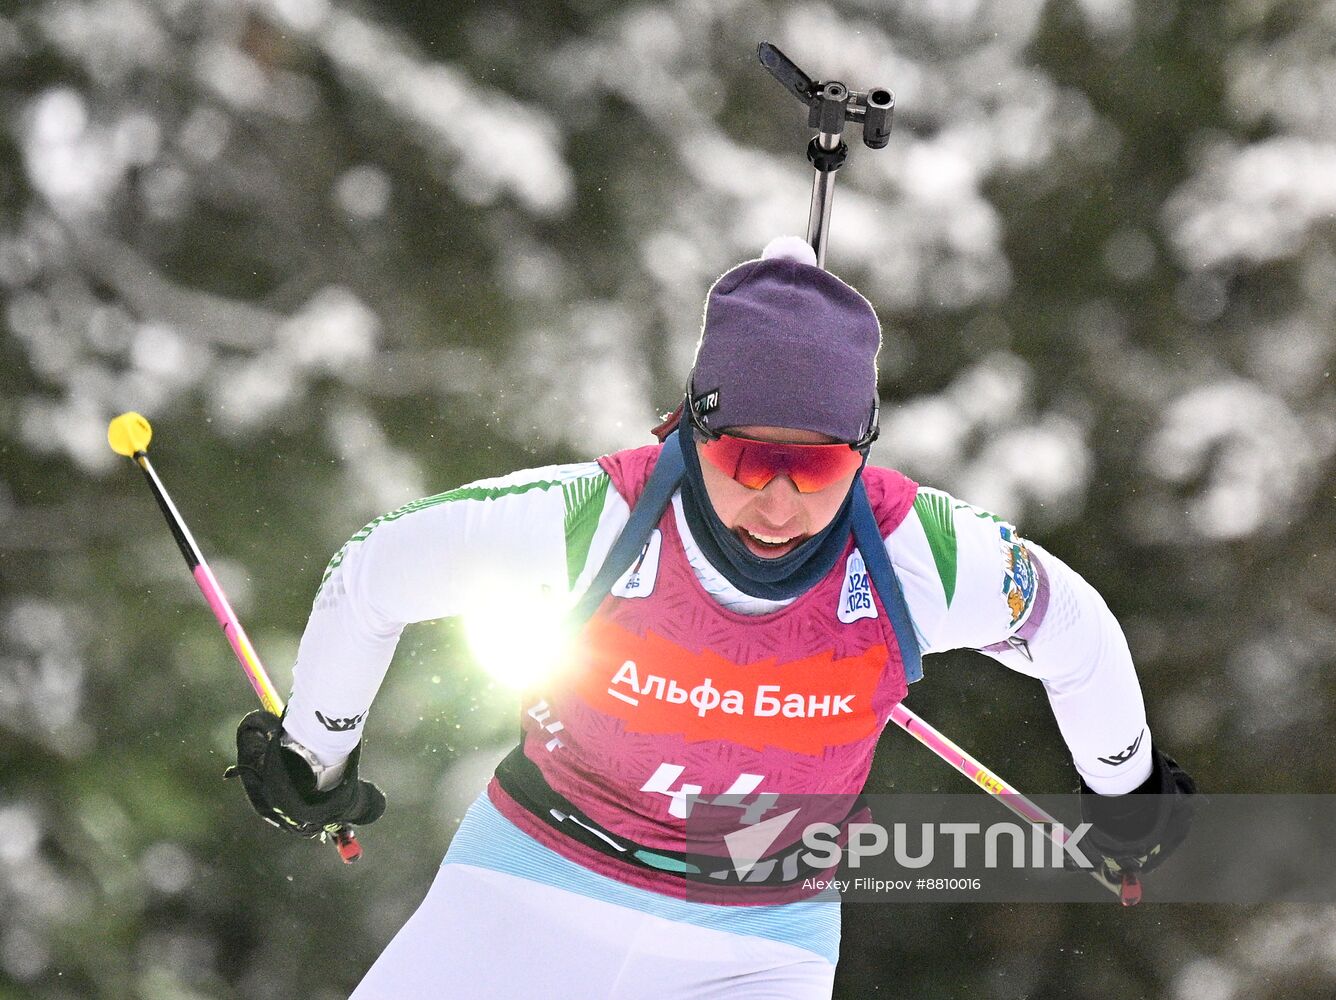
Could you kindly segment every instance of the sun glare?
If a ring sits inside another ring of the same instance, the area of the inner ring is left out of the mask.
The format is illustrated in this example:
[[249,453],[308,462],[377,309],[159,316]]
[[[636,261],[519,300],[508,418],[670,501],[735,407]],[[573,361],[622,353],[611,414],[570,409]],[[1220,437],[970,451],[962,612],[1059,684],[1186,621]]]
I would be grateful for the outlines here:
[[[555,670],[566,651],[570,631],[566,623],[564,596],[550,592],[514,593],[504,601],[476,605],[463,616],[465,637],[476,662],[496,680],[510,687],[522,690],[540,681]],[[478,588],[479,593],[498,593],[490,588]]]

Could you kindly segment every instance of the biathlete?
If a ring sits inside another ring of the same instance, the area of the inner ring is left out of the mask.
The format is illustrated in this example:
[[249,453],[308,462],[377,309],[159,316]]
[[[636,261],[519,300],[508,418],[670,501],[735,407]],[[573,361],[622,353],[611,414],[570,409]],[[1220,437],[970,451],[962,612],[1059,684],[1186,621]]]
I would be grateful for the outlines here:
[[[385,809],[382,793],[357,775],[360,741],[372,702],[406,624],[460,614],[476,587],[503,579],[506,593],[551,591],[584,603],[578,639],[565,667],[524,698],[521,741],[468,811],[421,906],[366,974],[353,1000],[437,998],[829,998],[839,947],[839,907],[825,900],[746,894],[743,875],[708,898],[689,891],[686,825],[697,801],[729,802],[742,823],[760,822],[780,795],[855,795],[863,789],[880,732],[918,672],[920,654],[970,647],[1042,682],[1079,776],[1091,844],[1111,871],[1149,871],[1185,836],[1193,782],[1154,745],[1128,646],[1104,600],[1069,567],[996,516],[865,461],[877,428],[880,325],[868,301],[821,267],[804,241],[786,237],[718,279],[708,293],[702,332],[678,425],[665,443],[479,482],[406,505],[359,530],[330,563],[302,638],[286,717],[252,712],[238,730],[238,768],[253,806],[266,820],[308,838],[332,823],[367,824]],[[794,875],[771,865],[771,885]]]

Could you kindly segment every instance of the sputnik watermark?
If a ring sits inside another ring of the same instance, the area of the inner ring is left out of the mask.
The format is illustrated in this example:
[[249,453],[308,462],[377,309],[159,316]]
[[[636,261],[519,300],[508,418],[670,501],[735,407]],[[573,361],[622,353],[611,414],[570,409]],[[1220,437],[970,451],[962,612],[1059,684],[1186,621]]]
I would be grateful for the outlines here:
[[763,801],[755,788],[747,795],[696,800],[688,818],[690,880],[708,899],[708,887],[755,886],[782,893],[785,888],[855,901],[880,899],[931,890],[935,900],[958,899],[1012,901],[1057,898],[1086,899],[1104,887],[1075,873],[1099,873],[1104,862],[1097,834],[1088,822],[1055,820],[1051,817],[1080,811],[1080,801],[1065,797],[1054,811],[1038,810],[1045,818],[998,815],[997,804],[978,796],[901,794],[878,796],[778,796]]
[[[945,902],[1110,902],[1114,897],[1088,872],[1101,870],[1104,860],[1099,833],[1077,819],[1085,802],[1075,794],[1036,796],[1032,801],[1049,817],[1067,817],[1067,825],[1002,814],[992,798],[966,793],[902,793],[860,796],[780,796],[776,803],[760,802],[763,785],[732,807],[699,801],[688,819],[688,859],[700,873],[687,886],[708,902],[719,898],[717,890],[756,885],[821,900],[833,897],[844,903]],[[1192,829],[1168,860],[1143,873],[1148,901],[1171,903],[1336,903],[1336,794],[1269,795],[1215,793],[1195,796]],[[738,806],[766,807],[756,821]]]
[[[987,870],[1007,866],[1013,869],[1077,867],[1090,870],[1096,866],[1080,849],[1080,842],[1092,826],[1084,822],[1069,831],[1060,824],[1022,824],[1004,821],[984,825],[972,822],[894,823],[889,830],[880,823],[849,823],[847,830],[847,847],[839,843],[841,828],[831,823],[812,823],[803,830],[802,842],[808,850],[801,860],[813,868],[832,867],[846,857],[849,868],[859,868],[866,859],[880,857],[889,849],[897,866],[914,870],[926,868],[938,860],[939,843],[949,849],[952,868],[974,867],[977,847],[982,841],[983,865]],[[917,836],[910,832],[915,825],[918,829]]]

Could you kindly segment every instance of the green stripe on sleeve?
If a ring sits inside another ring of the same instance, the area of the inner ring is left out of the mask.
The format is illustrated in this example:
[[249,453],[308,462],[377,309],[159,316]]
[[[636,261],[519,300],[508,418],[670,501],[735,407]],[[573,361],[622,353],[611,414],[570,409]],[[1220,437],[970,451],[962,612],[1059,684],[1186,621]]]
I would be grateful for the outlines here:
[[914,509],[923,527],[944,590],[947,608],[951,605],[957,578],[958,547],[951,500],[947,495],[936,492],[919,491],[914,503]]
[[[325,570],[316,594],[318,599],[321,589],[344,559],[350,545],[364,541],[381,524],[399,519],[409,514],[453,501],[464,500],[494,500],[502,497],[526,493],[535,489],[545,490],[560,484],[554,480],[539,480],[535,481],[493,486],[470,485],[457,488],[443,493],[413,501],[374,519],[352,536],[349,540],[333,557]],[[568,499],[568,534],[569,538],[569,503]]]
[[568,578],[569,586],[573,587],[587,561],[590,546],[598,526],[603,509],[610,478],[605,472],[595,476],[573,480],[562,484],[565,503],[565,531]]

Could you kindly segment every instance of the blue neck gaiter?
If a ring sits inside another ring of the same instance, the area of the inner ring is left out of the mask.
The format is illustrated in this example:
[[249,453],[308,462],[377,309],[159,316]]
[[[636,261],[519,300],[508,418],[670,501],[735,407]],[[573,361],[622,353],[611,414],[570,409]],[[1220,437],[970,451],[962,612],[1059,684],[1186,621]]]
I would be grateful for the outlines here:
[[683,427],[678,435],[685,466],[681,489],[684,513],[692,535],[707,559],[734,587],[751,596],[771,600],[792,599],[809,590],[829,572],[839,558],[851,534],[852,487],[835,517],[825,529],[803,542],[792,551],[778,558],[765,558],[755,555],[718,517],[706,493],[693,433],[689,427]]

